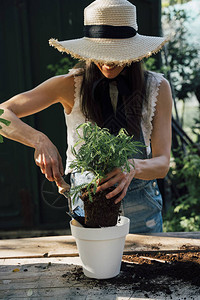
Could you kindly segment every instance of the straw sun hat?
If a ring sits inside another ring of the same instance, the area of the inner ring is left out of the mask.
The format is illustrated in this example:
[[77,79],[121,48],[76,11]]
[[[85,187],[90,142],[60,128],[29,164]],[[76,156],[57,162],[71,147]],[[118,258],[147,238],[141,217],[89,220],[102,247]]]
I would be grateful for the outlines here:
[[49,44],[55,47],[61,52],[65,52],[76,58],[92,61],[96,63],[114,63],[120,65],[126,64],[143,59],[143,58],[148,57],[154,53],[158,52],[167,41],[167,38],[141,35],[137,33],[138,27],[136,17],[136,7],[127,0],[96,0],[84,9],[84,36],[83,38],[64,41],[59,41],[55,39],[50,39]]

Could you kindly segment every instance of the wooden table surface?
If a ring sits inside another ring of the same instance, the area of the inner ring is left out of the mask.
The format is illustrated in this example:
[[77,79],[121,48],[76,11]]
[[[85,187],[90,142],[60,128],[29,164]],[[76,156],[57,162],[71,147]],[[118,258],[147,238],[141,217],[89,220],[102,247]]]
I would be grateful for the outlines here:
[[[75,239],[70,235],[64,236],[54,236],[34,238],[8,239],[0,240],[0,299],[35,299],[37,300],[42,299],[92,300],[101,299],[105,300],[146,299],[144,295],[138,291],[133,294],[133,288],[113,291],[111,286],[110,292],[101,285],[101,287],[90,287],[91,280],[86,282],[85,280],[79,281],[66,279],[62,274],[73,272],[75,267],[79,267],[81,264],[76,246]],[[151,252],[154,251],[177,252],[184,251],[200,251],[200,232],[194,232],[192,233],[166,233],[150,235],[139,235],[129,234],[126,239],[124,254]],[[148,299],[182,299],[174,294],[173,298],[161,295],[154,298],[149,292]],[[179,289],[184,289],[180,286],[176,286],[176,294]],[[199,295],[195,300],[200,298],[200,290]]]
[[[31,238],[9,239],[0,240],[0,259],[15,258],[28,258],[51,257],[63,257],[78,256],[78,252],[75,241],[74,237],[70,235],[64,236],[57,236],[41,237]],[[185,250],[189,249],[192,250],[196,250],[200,249],[200,232],[195,232],[193,233],[163,233],[147,235],[131,234],[127,235],[125,244],[124,253],[129,253],[149,251],[172,251],[172,252]]]

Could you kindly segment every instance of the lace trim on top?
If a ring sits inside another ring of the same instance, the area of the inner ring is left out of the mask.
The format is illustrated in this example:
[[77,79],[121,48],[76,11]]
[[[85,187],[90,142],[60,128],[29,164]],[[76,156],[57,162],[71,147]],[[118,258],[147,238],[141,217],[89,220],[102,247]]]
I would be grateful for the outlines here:
[[153,118],[155,114],[157,101],[157,97],[159,92],[160,85],[162,81],[164,78],[162,74],[153,72],[148,72],[147,85],[147,94],[148,99],[145,103],[143,107],[142,114],[142,118],[141,125],[144,138],[145,144],[147,147],[147,155],[149,156],[151,152],[150,141],[151,143],[151,137],[153,126],[152,124]]
[[69,75],[73,75],[74,77],[74,84],[75,88],[74,95],[74,103],[71,113],[67,115],[71,115],[75,109],[76,111],[77,107],[79,110],[80,104],[80,93],[81,85],[83,77],[80,74],[83,69],[79,68],[77,69],[69,69]]
[[[67,144],[68,146],[66,154],[67,158],[65,173],[66,174],[72,171],[69,167],[70,164],[75,157],[74,156],[71,151],[71,147],[77,142],[78,136],[76,130],[77,127],[81,124],[85,122],[85,117],[81,111],[80,104],[80,92],[82,80],[82,76],[77,76],[81,73],[82,69],[78,68],[80,69],[70,69],[69,71],[69,75],[73,75],[74,77],[74,84],[75,88],[74,95],[74,104],[71,113],[67,114],[65,111],[65,116],[67,128]],[[78,145],[76,149],[78,150],[78,148],[82,145]]]

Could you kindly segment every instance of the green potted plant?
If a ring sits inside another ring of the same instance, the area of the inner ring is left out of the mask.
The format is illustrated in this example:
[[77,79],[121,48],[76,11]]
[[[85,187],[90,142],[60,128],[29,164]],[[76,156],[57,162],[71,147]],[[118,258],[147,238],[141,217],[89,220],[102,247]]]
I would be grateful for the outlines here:
[[[0,123],[2,123],[6,125],[6,126],[10,126],[9,125],[11,122],[7,120],[3,119],[5,118],[0,118]],[[0,109],[0,117],[4,112],[4,110],[2,109]],[[0,143],[3,143],[3,138],[0,134]],[[2,127],[0,124],[0,129],[2,129]]]
[[[118,196],[116,196],[111,199],[107,199],[105,196],[116,187],[111,187],[107,190],[96,192],[98,185],[101,184],[101,180],[106,178],[104,177],[115,168],[122,168],[122,171],[130,172],[130,168],[135,166],[129,158],[139,151],[139,147],[144,147],[141,143],[133,140],[133,136],[129,136],[125,130],[121,129],[116,137],[110,133],[108,129],[99,127],[95,124],[89,122],[80,125],[77,129],[78,136],[78,140],[72,149],[72,153],[74,154],[75,158],[70,167],[78,172],[89,172],[93,174],[93,178],[90,182],[74,187],[71,192],[74,199],[79,192],[80,196],[84,203],[85,217],[85,225],[88,227],[102,227],[115,226],[119,215],[120,203],[115,204],[115,200]],[[78,151],[76,149],[79,144],[80,147]]]
[[[110,134],[107,128],[102,129],[95,124],[89,122],[81,125],[77,128],[78,140],[72,150],[75,158],[70,167],[79,172],[91,172],[94,178],[89,182],[75,187],[71,192],[74,197],[81,192],[81,197],[84,203],[85,217],[85,223],[87,227],[83,227],[75,220],[70,221],[72,236],[75,237],[77,246],[82,264],[84,274],[88,277],[100,279],[111,278],[119,274],[125,241],[126,236],[129,231],[130,220],[122,216],[118,220],[120,204],[114,204],[116,198],[108,199],[104,196],[112,189],[101,191],[96,193],[97,187],[110,171],[119,167],[128,172],[129,172],[132,165],[134,168],[133,162],[128,160],[135,153],[139,151],[140,143],[134,141],[132,136],[129,136],[125,130],[121,129],[117,136]],[[79,150],[75,149],[79,144]]]

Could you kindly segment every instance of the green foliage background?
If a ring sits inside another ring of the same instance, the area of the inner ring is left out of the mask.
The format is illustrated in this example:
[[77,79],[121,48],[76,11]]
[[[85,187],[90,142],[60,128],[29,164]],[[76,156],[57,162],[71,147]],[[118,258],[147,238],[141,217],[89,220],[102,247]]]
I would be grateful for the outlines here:
[[57,64],[51,64],[47,66],[47,69],[54,75],[58,75],[67,74],[71,68],[73,68],[76,63],[78,63],[78,60],[74,59],[69,55],[66,54]]
[[170,171],[172,175],[173,182],[178,190],[179,194],[176,198],[172,199],[173,201],[171,206],[169,210],[166,214],[164,218],[164,230],[167,231],[200,231],[200,217],[199,213],[200,209],[200,203],[199,199],[200,191],[200,157],[197,149],[190,148],[189,146],[186,153],[180,152],[178,159],[177,157],[172,165]]
[[[200,116],[200,110],[186,115],[191,120],[186,124],[192,124],[190,128],[185,128],[186,131],[190,133],[190,137],[194,144],[183,147],[182,150],[178,149],[173,149],[174,157],[172,155],[172,161],[168,177],[171,187],[171,205],[164,217],[164,231],[200,231],[200,218],[199,214],[200,208],[200,200],[199,202],[200,189],[200,119],[194,116]],[[167,46],[167,53],[168,63],[162,69],[166,76],[170,75],[172,85],[174,89],[174,93],[177,101],[182,101],[183,105],[182,116],[179,111],[179,124],[183,127],[185,123],[184,116],[185,116],[184,109],[186,101],[197,95],[197,90],[200,85],[200,63],[199,50],[189,39],[187,26],[193,20],[185,10],[169,7],[163,11],[163,22],[168,25],[168,34],[172,29],[171,39]]]
[[171,6],[177,4],[182,4],[192,1],[190,0],[162,0],[162,6],[165,7]]
[[[4,118],[0,118],[0,123],[2,123],[6,125],[7,126],[9,126],[10,122],[10,121],[5,120]],[[0,136],[0,143],[4,142],[3,141],[3,138],[1,134]],[[4,110],[0,109],[0,117],[4,112]],[[2,127],[0,124],[0,129],[2,129]]]

